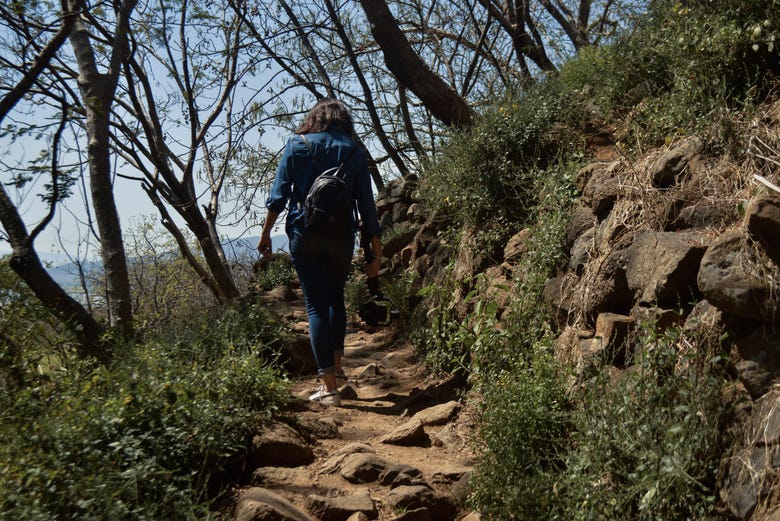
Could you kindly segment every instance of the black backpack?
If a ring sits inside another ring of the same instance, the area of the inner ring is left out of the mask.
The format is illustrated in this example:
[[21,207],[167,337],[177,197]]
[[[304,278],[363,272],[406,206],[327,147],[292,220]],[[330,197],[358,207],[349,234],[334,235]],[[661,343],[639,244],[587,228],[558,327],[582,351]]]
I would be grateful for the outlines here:
[[345,179],[344,165],[351,157],[357,147],[353,148],[347,157],[339,166],[322,171],[319,166],[313,151],[305,137],[300,135],[313,157],[316,169],[320,172],[309,189],[304,202],[304,224],[307,232],[333,236],[348,235],[351,231],[351,221],[354,210],[353,198]]

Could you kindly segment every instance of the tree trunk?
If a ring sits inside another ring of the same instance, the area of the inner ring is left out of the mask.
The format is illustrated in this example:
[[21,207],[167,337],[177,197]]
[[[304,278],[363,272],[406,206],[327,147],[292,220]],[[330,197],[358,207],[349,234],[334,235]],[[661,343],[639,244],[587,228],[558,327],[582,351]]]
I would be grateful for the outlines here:
[[228,266],[219,255],[219,251],[210,231],[209,226],[193,200],[185,206],[180,213],[184,218],[188,227],[194,234],[201,248],[207,267],[215,282],[223,302],[229,302],[241,296],[240,292],[236,286]]
[[112,61],[108,74],[102,74],[98,71],[89,33],[81,20],[77,21],[70,38],[79,69],[78,84],[86,111],[87,147],[91,195],[101,243],[101,251],[107,286],[107,294],[111,323],[126,338],[132,335],[132,305],[129,278],[120,222],[114,198],[110,157],[109,128],[110,110],[117,84],[121,61],[126,52],[127,27],[129,14],[135,5],[135,1],[128,1],[120,6],[117,16],[117,24],[112,53]]
[[[13,251],[9,265],[31,289],[33,293],[47,309],[63,320],[79,340],[79,352],[94,357],[106,364],[110,361],[110,354],[103,341],[103,327],[74,299],[63,290],[51,277],[42,264],[33,247],[34,238],[30,236],[16,206],[12,202],[1,183],[0,186],[0,221],[10,241]],[[63,24],[54,37],[45,47],[19,83],[0,100],[0,123],[14,106],[29,90],[36,79],[54,56],[70,33],[79,15],[78,11],[83,8],[83,1],[74,1],[62,0]],[[9,339],[3,339],[4,343],[10,343]],[[56,179],[52,184],[56,187]]]
[[82,353],[96,358],[105,364],[110,360],[109,352],[102,343],[103,328],[80,304],[63,290],[51,277],[41,263],[33,248],[25,226],[15,207],[4,189],[0,184],[0,220],[10,240],[13,250],[9,265],[25,282],[45,307],[61,318],[78,337],[80,344],[79,348]]
[[465,100],[459,96],[457,92],[432,71],[412,48],[389,9],[385,0],[359,0],[370,23],[373,36],[382,50],[386,64],[391,72],[419,98],[434,117],[445,123],[459,128],[469,126],[472,121],[472,112]]

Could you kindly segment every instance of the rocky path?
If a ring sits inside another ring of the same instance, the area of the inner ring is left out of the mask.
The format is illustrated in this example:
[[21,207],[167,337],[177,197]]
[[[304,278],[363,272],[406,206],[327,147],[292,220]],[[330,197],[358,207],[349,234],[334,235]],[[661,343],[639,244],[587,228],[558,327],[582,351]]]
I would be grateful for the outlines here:
[[[237,493],[233,517],[236,521],[291,520],[354,521],[368,519],[403,521],[480,519],[463,507],[463,500],[468,493],[468,478],[475,462],[470,442],[474,427],[473,417],[454,380],[432,378],[415,356],[412,345],[397,342],[398,325],[366,331],[358,324],[348,328],[343,365],[350,381],[341,388],[342,402],[340,407],[329,407],[306,400],[318,383],[313,375],[293,381],[293,410],[280,422],[270,424],[254,438],[250,459],[251,481]],[[300,339],[308,333],[301,301],[293,301],[288,314]]]

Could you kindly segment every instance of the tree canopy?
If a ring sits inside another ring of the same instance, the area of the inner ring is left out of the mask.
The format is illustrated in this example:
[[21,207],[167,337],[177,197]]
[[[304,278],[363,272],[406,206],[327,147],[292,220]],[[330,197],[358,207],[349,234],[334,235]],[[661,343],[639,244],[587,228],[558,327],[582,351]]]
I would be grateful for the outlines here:
[[[435,0],[290,3],[247,0],[125,0],[121,2],[14,0],[0,6],[0,137],[6,144],[20,143],[30,155],[19,159],[11,146],[2,159],[2,187],[0,202],[4,238],[14,249],[10,264],[44,303],[81,332],[93,331],[85,344],[94,344],[106,323],[125,336],[132,335],[133,315],[122,228],[117,206],[119,178],[139,185],[157,212],[161,225],[173,236],[182,257],[219,302],[229,302],[242,294],[222,247],[222,226],[254,226],[262,216],[262,202],[285,135],[315,100],[325,96],[341,97],[351,108],[356,121],[356,138],[366,150],[376,187],[383,186],[386,179],[411,173],[437,153],[438,140],[452,127],[469,126],[474,109],[556,72],[568,55],[613,37],[639,4],[628,0],[531,0],[499,2],[492,0]],[[79,206],[79,241],[100,253],[105,275],[106,316],[96,317],[46,278],[35,248],[36,237],[70,206]],[[47,211],[26,212],[32,195]]]

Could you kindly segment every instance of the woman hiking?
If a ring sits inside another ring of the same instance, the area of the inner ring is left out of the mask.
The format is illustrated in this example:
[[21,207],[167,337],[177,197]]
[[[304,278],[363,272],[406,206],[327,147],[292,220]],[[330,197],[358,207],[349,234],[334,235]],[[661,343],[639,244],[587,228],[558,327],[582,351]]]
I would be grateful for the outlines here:
[[[271,232],[280,213],[287,207],[285,231],[289,240],[290,255],[302,286],[308,318],[310,341],[323,385],[308,399],[335,406],[341,405],[337,386],[347,380],[341,364],[346,330],[346,315],[344,291],[355,247],[355,235],[359,222],[354,210],[358,212],[366,234],[370,239],[373,261],[366,265],[366,274],[370,279],[378,275],[382,253],[380,230],[365,152],[353,141],[354,127],[351,115],[341,100],[325,98],[318,101],[286,144],[266,205],[267,215],[257,248],[263,256],[272,253]],[[307,195],[318,176],[326,170],[340,166],[350,209],[342,216],[320,224],[314,223],[312,197],[307,211]]]

